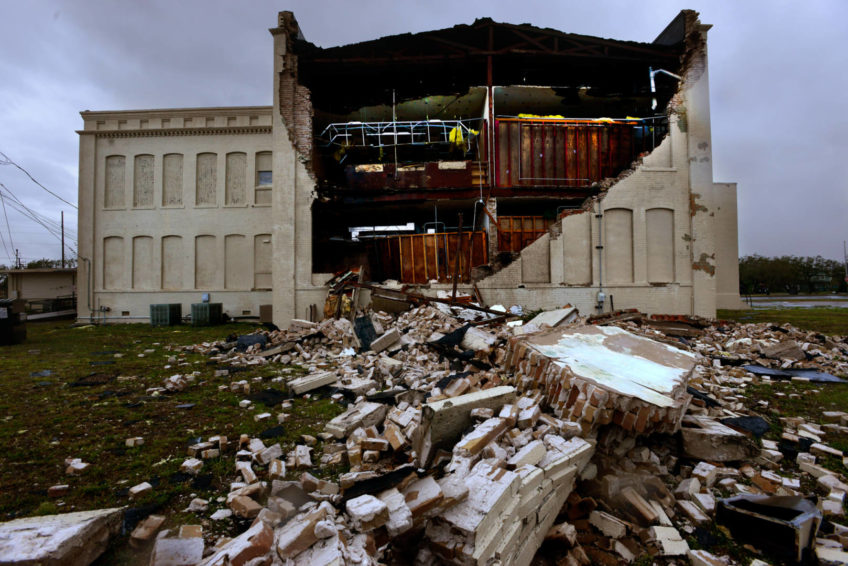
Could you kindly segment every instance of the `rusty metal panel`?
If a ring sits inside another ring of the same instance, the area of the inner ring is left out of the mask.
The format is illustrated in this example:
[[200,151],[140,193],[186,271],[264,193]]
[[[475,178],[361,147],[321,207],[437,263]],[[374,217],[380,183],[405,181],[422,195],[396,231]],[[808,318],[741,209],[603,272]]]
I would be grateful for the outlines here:
[[547,232],[552,221],[548,220],[541,216],[499,216],[498,221],[500,228],[498,243],[499,251],[519,252],[525,247],[532,243],[542,235]]
[[[425,284],[434,279],[444,283],[451,281],[459,240],[456,233],[437,233],[432,234],[398,235],[376,240],[382,271],[385,277],[394,278],[403,283]],[[487,239],[485,230],[472,233],[466,231],[462,236],[462,253],[459,257],[459,278],[461,282],[470,282],[471,267],[487,264],[488,260]]]
[[[662,138],[667,128],[665,123],[650,124],[640,121],[606,121],[567,119],[500,118],[495,121],[496,141],[495,186],[501,188],[549,186],[568,187],[586,187],[607,177],[615,176],[628,167],[641,152],[652,149]],[[638,138],[633,134],[638,131]]]

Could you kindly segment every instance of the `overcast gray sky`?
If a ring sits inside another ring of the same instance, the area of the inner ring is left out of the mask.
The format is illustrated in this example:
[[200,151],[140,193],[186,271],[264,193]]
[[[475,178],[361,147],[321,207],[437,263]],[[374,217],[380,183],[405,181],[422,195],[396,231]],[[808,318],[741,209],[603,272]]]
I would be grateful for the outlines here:
[[[268,29],[275,26],[277,11],[293,10],[307,39],[324,48],[393,34],[443,28],[487,16],[499,21],[530,24],[600,37],[649,42],[685,7],[700,11],[702,22],[715,25],[709,35],[714,180],[738,182],[740,254],[842,256],[842,243],[848,236],[848,3],[844,0],[781,1],[619,0],[400,1],[380,0],[215,1],[131,0],[89,1],[5,0],[0,21],[0,150],[46,187],[75,204],[77,191],[79,111],[272,104],[272,42]],[[0,222],[5,248],[0,245],[0,263],[9,263],[14,253],[9,238],[25,260],[60,257],[59,240],[46,229],[16,212],[6,199],[9,230],[2,215]],[[0,182],[30,208],[57,223],[63,209],[68,230],[76,236],[76,210],[41,189],[14,166],[0,164]]]

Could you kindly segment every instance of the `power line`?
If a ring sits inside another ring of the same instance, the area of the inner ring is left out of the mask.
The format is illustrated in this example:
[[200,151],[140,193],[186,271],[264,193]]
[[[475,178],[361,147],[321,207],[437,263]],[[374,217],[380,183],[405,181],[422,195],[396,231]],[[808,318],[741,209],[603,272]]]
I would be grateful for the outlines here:
[[[59,224],[53,220],[49,219],[30,209],[17,198],[12,191],[1,182],[0,186],[6,193],[6,197],[10,200],[9,204],[14,209],[20,213],[43,227],[61,242],[61,228]],[[66,243],[65,247],[73,253],[77,253],[76,249],[70,245]],[[76,242],[76,238],[69,238],[71,241]]]
[[2,205],[5,220],[6,220],[8,234],[9,236],[9,240],[11,248],[13,249],[15,248],[12,237],[5,204],[5,200],[3,197],[2,192],[0,192],[0,202]]
[[57,234],[60,232],[60,227],[58,223],[41,215],[29,208],[7,187],[0,182],[0,187],[6,190],[8,199],[10,197],[10,205],[20,213],[41,225],[52,233]]
[[4,153],[0,151],[0,165],[13,165],[25,174],[37,185],[55,197],[76,209],[79,209],[76,205],[66,200],[57,194],[48,189],[34,178],[28,171],[13,161]]

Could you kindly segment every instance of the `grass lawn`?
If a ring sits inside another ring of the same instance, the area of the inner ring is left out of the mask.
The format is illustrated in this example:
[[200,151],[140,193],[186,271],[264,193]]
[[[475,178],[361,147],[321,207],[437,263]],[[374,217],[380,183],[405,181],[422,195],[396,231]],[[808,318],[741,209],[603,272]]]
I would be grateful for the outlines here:
[[[214,499],[226,494],[235,475],[233,453],[240,434],[257,435],[277,425],[278,404],[245,409],[238,407],[244,397],[218,387],[243,378],[251,382],[251,395],[270,388],[285,393],[284,383],[269,381],[275,377],[300,375],[304,369],[271,364],[230,369],[230,376],[213,377],[216,369],[227,369],[203,355],[178,351],[178,347],[253,332],[255,325],[237,324],[204,328],[188,327],[154,327],[139,324],[73,327],[68,322],[28,323],[28,338],[24,344],[0,347],[0,460],[0,521],[22,516],[130,505],[145,510],[141,518],[154,509],[169,515],[169,525],[198,522],[198,516],[180,513],[194,495],[210,500],[210,511],[225,505]],[[310,399],[294,399],[289,421],[264,441],[268,446],[278,441],[287,453],[302,435],[322,432],[324,423],[344,409],[330,400],[315,395]],[[197,479],[178,472],[189,445],[219,433],[232,441],[230,451],[218,460],[208,460]],[[178,373],[200,372],[193,383],[180,393],[148,395],[147,388],[161,387],[164,378]],[[153,494],[141,501],[129,501],[127,489],[145,480],[154,485]],[[80,476],[66,476],[64,461],[71,456],[92,464]],[[69,492],[58,500],[47,496],[48,487],[59,484],[70,484]],[[139,436],[144,438],[143,446],[127,448],[124,440]],[[265,411],[272,413],[271,420],[256,422],[253,415]],[[320,456],[320,442],[314,456]]]
[[716,318],[736,321],[742,323],[768,323],[781,324],[788,323],[800,329],[820,332],[829,335],[848,335],[848,308],[828,307],[815,307],[809,308],[756,309],[746,310],[719,310]]

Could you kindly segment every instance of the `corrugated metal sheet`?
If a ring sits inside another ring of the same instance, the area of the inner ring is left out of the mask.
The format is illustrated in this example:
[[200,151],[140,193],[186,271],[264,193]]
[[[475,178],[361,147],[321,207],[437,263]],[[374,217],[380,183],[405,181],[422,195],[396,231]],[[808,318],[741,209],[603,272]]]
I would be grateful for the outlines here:
[[[456,258],[458,238],[456,233],[438,233],[434,234],[399,235],[376,240],[384,273],[404,283],[426,283],[433,279],[443,282],[451,282],[454,268],[454,258]],[[459,257],[459,282],[470,282],[471,267],[488,263],[486,232],[478,231],[473,233],[467,232],[462,234],[462,252]]]
[[608,177],[613,177],[626,168],[643,151],[648,150],[648,135],[653,127],[640,121],[628,122],[611,122],[586,120],[498,118],[495,122],[497,163],[495,185],[504,188],[549,186],[584,187]]

